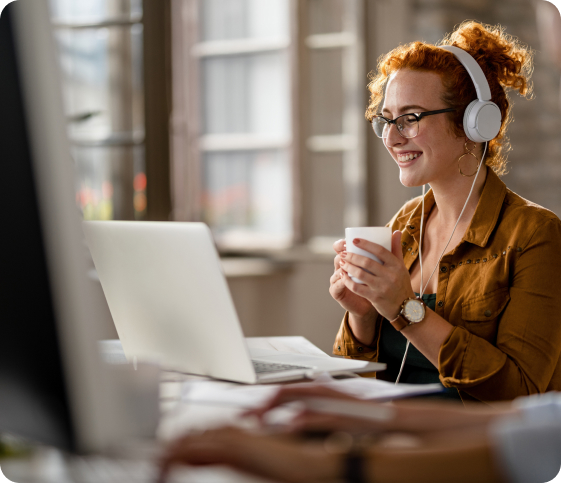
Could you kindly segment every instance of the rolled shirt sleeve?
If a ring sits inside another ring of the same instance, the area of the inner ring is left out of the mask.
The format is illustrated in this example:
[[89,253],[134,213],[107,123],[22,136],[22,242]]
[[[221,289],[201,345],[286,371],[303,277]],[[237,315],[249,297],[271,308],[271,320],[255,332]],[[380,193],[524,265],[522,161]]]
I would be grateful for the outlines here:
[[[378,353],[377,346],[371,346],[363,344],[357,340],[353,333],[349,324],[349,313],[346,312],[334,342],[333,351],[335,355],[343,356],[349,358],[369,361],[373,362],[377,361]],[[380,317],[378,316],[376,323],[378,326]]]
[[462,326],[456,326],[441,347],[439,358],[440,378],[445,387],[455,387],[482,401],[492,401],[513,399],[519,396],[546,392],[558,363],[561,351],[561,223],[557,220],[549,220],[537,228],[521,251],[513,265],[509,295],[510,299],[501,317],[495,344],[475,335]]

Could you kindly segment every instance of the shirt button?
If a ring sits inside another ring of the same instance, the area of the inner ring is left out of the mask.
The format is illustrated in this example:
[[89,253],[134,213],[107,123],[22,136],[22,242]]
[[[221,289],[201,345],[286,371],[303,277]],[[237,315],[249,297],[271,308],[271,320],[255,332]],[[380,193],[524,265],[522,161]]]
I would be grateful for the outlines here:
[[473,263],[477,263],[475,264],[480,263],[480,259],[478,259]]
[[409,227],[412,231],[413,229],[414,231],[415,227],[414,225],[410,225]]
[[498,256],[498,254],[494,254],[493,257],[494,258],[496,259]]
[[484,313],[484,314],[486,317],[490,317],[492,313],[490,310],[486,310]]
[[506,255],[506,250],[501,253],[504,255]]
[[483,262],[487,262],[487,258],[483,258]]
[[455,266],[453,263],[450,267],[450,269],[454,269],[455,267]]
[[363,352],[364,348],[363,350],[363,347],[359,347],[357,348],[358,352]]
[[443,301],[438,301],[438,304],[436,304],[440,307],[443,307],[444,303]]
[[402,246],[404,247],[408,244],[406,242],[402,242]]
[[521,247],[517,247],[517,251],[520,252],[522,251],[522,248]]
[[412,247],[410,247],[406,250],[411,251],[412,251]]
[[337,349],[340,350],[341,350],[341,346],[338,346]]
[[472,261],[473,260],[470,259],[466,260],[466,264],[470,264]]
[[458,266],[461,266],[463,263],[461,260],[458,264]]
[[440,269],[440,270],[442,273],[446,273],[447,272],[447,268],[446,266],[442,266]]

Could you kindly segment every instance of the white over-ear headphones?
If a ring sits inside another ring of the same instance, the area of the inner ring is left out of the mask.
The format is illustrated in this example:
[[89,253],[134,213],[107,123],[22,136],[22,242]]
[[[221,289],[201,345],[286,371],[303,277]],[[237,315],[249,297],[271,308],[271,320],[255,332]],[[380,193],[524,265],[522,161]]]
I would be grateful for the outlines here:
[[488,82],[481,68],[475,59],[467,52],[460,48],[452,46],[440,46],[440,48],[451,52],[465,68],[470,76],[474,84],[477,93],[478,99],[471,102],[467,107],[464,113],[463,126],[466,136],[471,140],[475,142],[486,142],[491,140],[496,137],[500,130],[501,126],[501,113],[499,108],[495,103],[491,101],[491,94]]

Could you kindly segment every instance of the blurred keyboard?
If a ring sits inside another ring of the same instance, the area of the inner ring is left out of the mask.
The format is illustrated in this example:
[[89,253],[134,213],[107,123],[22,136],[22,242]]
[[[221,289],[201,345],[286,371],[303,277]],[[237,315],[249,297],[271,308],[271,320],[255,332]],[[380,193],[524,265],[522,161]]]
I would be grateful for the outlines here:
[[88,457],[72,457],[69,462],[68,467],[68,471],[73,480],[77,483],[153,483],[157,481],[158,471],[158,467],[153,463],[149,461],[139,460],[123,460],[100,457],[86,456]]
[[284,371],[297,370],[310,370],[314,367],[288,364],[274,363],[252,360],[255,371],[257,374],[264,373],[271,373]]

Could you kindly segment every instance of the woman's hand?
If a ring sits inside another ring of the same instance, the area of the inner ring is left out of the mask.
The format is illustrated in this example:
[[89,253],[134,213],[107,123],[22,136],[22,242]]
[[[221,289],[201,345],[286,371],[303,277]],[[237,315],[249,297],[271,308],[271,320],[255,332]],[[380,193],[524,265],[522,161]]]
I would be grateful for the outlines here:
[[341,473],[340,460],[327,452],[322,443],[311,443],[292,438],[250,433],[241,429],[232,427],[225,427],[198,434],[189,434],[174,441],[165,452],[160,462],[161,472],[160,483],[164,482],[173,465],[182,464],[196,466],[225,465],[252,474],[279,481],[296,483],[322,480],[335,481]]
[[[399,313],[399,309],[404,300],[415,295],[411,285],[410,275],[404,264],[401,245],[401,231],[395,231],[392,236],[392,253],[381,246],[363,239],[356,239],[352,242],[360,248],[371,253],[383,262],[382,264],[363,256],[348,251],[339,254],[339,262],[341,270],[341,281],[346,289],[341,289],[341,293],[349,292],[362,299],[366,300],[384,317],[389,320],[395,319]],[[349,276],[349,274],[365,283],[363,284],[355,283]],[[348,296],[349,300],[355,300],[355,297]]]
[[345,244],[345,240],[342,239],[335,242],[333,245],[336,255],[334,259],[334,272],[330,279],[330,286],[329,290],[330,294],[341,306],[344,309],[354,316],[360,319],[369,319],[375,316],[376,312],[370,301],[349,289],[344,282],[343,278],[343,270],[341,266],[341,261],[346,257]]

